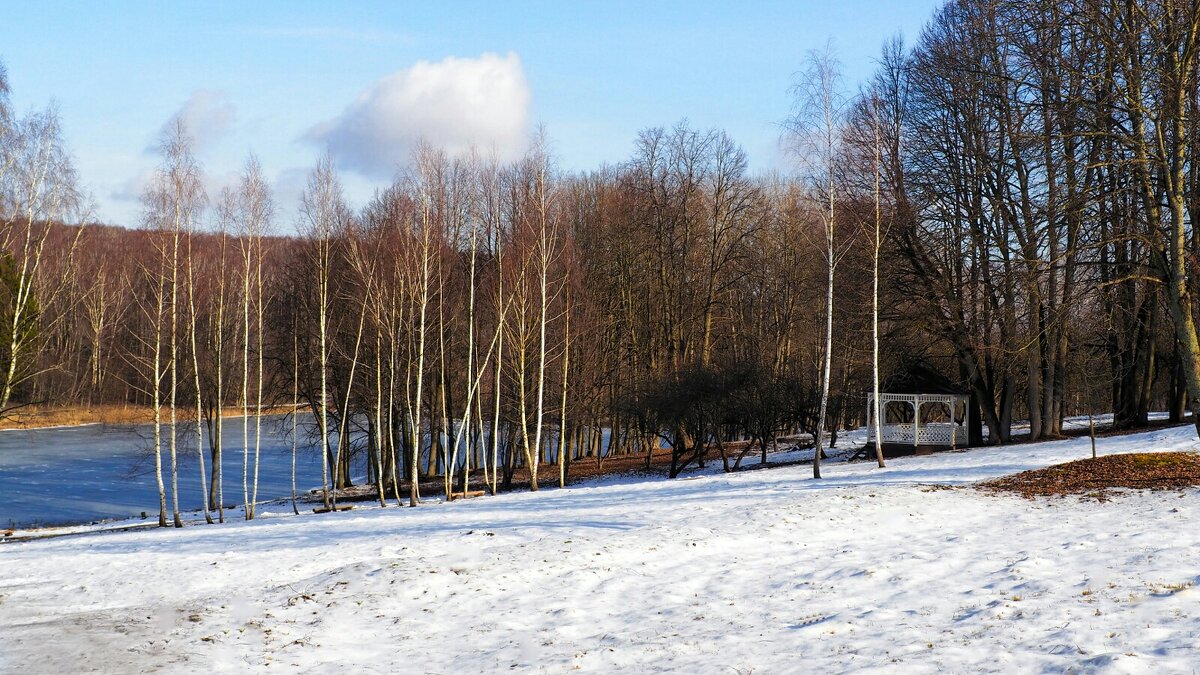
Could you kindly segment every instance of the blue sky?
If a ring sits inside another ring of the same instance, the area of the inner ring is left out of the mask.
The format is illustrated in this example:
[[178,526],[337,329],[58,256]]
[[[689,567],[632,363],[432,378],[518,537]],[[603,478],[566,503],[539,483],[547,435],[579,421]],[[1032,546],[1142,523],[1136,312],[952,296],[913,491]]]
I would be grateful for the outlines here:
[[[85,187],[95,196],[99,220],[136,226],[140,207],[135,196],[156,161],[152,147],[165,122],[182,111],[195,121],[199,155],[212,190],[230,182],[252,150],[278,188],[282,230],[289,230],[295,196],[317,154],[328,146],[344,166],[348,196],[359,205],[386,177],[386,162],[417,135],[483,143],[490,133],[503,137],[491,146],[511,146],[513,134],[544,124],[561,168],[584,169],[628,158],[638,129],[688,119],[696,127],[723,127],[747,149],[754,170],[785,169],[788,162],[778,148],[779,123],[790,111],[789,87],[807,52],[833,40],[850,86],[870,75],[882,41],[898,33],[911,42],[939,2],[935,0],[812,2],[562,2],[0,2],[0,58],[7,67],[16,110],[25,111],[56,102]],[[458,119],[461,108],[479,110]]]

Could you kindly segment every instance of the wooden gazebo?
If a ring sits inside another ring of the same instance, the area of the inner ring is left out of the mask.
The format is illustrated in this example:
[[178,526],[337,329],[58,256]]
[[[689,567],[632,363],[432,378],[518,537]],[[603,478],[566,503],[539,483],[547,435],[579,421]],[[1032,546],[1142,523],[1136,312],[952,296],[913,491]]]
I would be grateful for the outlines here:
[[[967,446],[968,440],[969,392],[925,365],[910,365],[896,372],[881,383],[882,440],[884,453],[889,455],[918,454]],[[875,438],[874,393],[867,393],[868,446],[873,447]]]

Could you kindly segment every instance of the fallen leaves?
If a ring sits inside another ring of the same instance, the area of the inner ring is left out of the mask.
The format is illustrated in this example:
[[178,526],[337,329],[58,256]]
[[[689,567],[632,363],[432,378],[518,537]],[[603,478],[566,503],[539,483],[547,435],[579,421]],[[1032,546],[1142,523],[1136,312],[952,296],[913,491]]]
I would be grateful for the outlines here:
[[1105,502],[1108,490],[1121,488],[1163,490],[1200,486],[1200,455],[1188,452],[1163,452],[1159,453],[1136,453],[1112,455],[1075,461],[1020,473],[981,483],[977,486],[982,490],[1014,492],[1028,498],[1040,496],[1083,495]]

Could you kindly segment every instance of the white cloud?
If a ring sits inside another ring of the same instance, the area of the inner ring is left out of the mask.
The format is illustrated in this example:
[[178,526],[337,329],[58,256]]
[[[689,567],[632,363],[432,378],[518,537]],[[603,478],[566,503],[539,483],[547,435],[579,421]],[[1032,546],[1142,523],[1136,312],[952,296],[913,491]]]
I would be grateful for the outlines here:
[[147,149],[147,153],[158,153],[158,140],[168,132],[171,125],[176,118],[181,118],[193,140],[194,150],[199,153],[211,147],[228,135],[236,117],[236,108],[229,98],[226,92],[219,90],[195,90],[178,111],[165,121],[159,136]]
[[343,165],[367,175],[389,176],[401,162],[406,160],[417,142],[423,140],[453,155],[465,154],[473,145],[485,153],[494,150],[501,159],[510,159],[520,155],[527,145],[531,94],[519,57],[511,52],[505,56],[484,54],[477,58],[450,57],[435,63],[423,61],[378,80],[365,90],[338,116],[315,126],[304,135],[305,140],[328,146]]
[[144,168],[119,184],[114,185],[109,194],[110,199],[128,202],[138,202],[154,178],[154,168]]
[[308,178],[311,172],[311,167],[290,167],[277,172],[272,183],[272,188],[277,211],[277,218],[281,230],[291,230],[296,220],[302,195],[307,187]]

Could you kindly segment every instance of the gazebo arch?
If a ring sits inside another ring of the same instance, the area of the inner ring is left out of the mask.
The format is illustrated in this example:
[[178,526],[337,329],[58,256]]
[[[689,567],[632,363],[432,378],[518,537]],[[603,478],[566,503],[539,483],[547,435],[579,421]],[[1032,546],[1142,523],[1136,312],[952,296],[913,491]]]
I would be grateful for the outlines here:
[[[884,452],[890,454],[925,453],[940,449],[968,446],[969,393],[945,377],[923,365],[905,367],[886,379],[881,385],[880,403],[882,416],[881,437]],[[867,395],[868,445],[872,445],[875,438],[875,409],[873,392]]]

